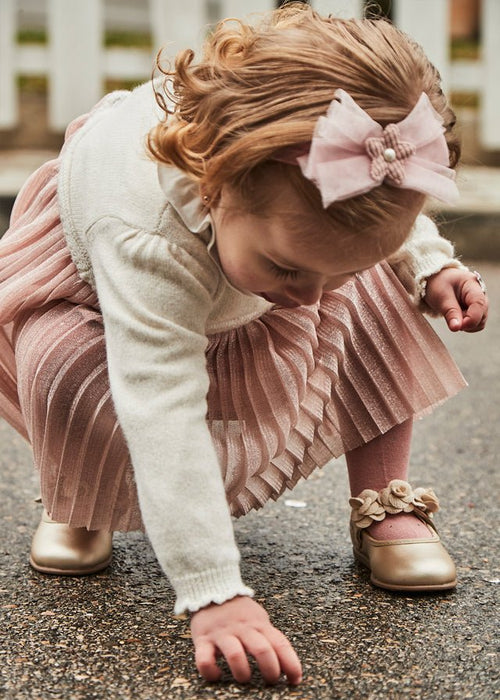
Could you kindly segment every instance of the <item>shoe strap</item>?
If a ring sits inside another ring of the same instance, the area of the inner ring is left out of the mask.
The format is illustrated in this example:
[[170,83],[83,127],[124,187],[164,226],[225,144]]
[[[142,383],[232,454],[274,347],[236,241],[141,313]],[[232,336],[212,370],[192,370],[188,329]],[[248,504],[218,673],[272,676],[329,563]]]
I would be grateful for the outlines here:
[[412,513],[417,517],[428,524],[436,531],[431,515],[439,509],[439,501],[433,490],[429,488],[420,488],[414,489],[408,482],[396,479],[389,482],[387,487],[378,491],[370,489],[365,489],[358,496],[348,499],[351,506],[351,521],[356,528],[361,529],[368,527],[375,521],[383,521],[387,514]]

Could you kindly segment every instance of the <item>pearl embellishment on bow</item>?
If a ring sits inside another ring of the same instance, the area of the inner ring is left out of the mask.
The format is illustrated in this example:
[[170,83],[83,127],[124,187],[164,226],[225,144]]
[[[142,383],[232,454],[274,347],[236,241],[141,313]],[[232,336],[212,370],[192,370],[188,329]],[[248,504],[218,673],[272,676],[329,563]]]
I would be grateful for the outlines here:
[[395,161],[397,156],[395,150],[392,148],[386,148],[383,153],[383,157],[385,161],[390,163]]

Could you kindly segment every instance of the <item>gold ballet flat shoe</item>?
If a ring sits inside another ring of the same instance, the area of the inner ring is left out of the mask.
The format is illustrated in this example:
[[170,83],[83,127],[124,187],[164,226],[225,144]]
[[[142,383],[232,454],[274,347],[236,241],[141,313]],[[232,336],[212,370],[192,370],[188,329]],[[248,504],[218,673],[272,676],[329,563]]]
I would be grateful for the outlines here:
[[52,520],[44,509],[41,521],[33,538],[30,557],[30,564],[36,570],[43,573],[59,575],[75,576],[92,574],[104,569],[110,564],[112,556],[112,533],[100,530],[96,531],[90,531],[85,528],[75,528]]
[[457,583],[455,566],[436,532],[424,539],[406,539],[385,541],[373,539],[368,533],[351,526],[351,535],[353,543],[353,551],[355,558],[371,571],[370,580],[375,586],[392,591],[436,591],[454,588]]
[[[366,488],[358,497],[350,499],[351,511],[351,535],[354,557],[371,572],[370,580],[376,586],[387,590],[415,592],[439,591],[453,588],[457,585],[455,565],[443,545],[432,521],[432,513],[438,511],[439,505],[437,498],[431,489],[412,489],[409,483],[399,480],[392,480],[387,488],[377,492]],[[370,536],[366,530],[372,522],[383,520],[387,515],[402,512],[412,512],[429,527],[429,537],[421,539],[378,540]]]

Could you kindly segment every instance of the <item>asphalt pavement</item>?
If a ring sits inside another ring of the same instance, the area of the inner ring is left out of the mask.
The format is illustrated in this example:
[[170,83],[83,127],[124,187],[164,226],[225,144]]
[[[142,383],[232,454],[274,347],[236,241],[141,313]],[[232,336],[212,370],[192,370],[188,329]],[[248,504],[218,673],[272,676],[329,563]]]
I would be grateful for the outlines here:
[[32,501],[38,494],[29,448],[6,423],[0,425],[2,564],[0,572],[0,628],[3,634],[0,651],[0,696],[6,700],[59,698],[63,699],[250,698],[277,700],[282,698],[375,699],[425,698],[490,700],[500,695],[500,678],[496,644],[497,622],[496,612],[500,575],[494,567],[498,526],[498,476],[500,408],[500,264],[476,263],[488,285],[492,306],[488,329],[476,335],[451,335],[440,321],[432,322],[453,352],[470,386],[415,426],[411,481],[417,485],[433,485],[443,505],[436,517],[438,528],[458,566],[459,584],[456,591],[435,595],[391,594],[371,587],[366,572],[353,562],[348,535],[347,479],[343,459],[332,463],[277,502],[236,522],[235,529],[242,553],[244,578],[256,590],[258,600],[265,604],[275,624],[290,637],[304,664],[304,681],[296,690],[283,683],[267,688],[257,675],[247,687],[234,684],[227,672],[219,685],[204,683],[195,670],[187,620],[172,617],[173,595],[144,534],[116,534],[114,561],[107,571],[87,578],[52,577],[36,573],[28,565],[29,544],[40,515],[40,506]]

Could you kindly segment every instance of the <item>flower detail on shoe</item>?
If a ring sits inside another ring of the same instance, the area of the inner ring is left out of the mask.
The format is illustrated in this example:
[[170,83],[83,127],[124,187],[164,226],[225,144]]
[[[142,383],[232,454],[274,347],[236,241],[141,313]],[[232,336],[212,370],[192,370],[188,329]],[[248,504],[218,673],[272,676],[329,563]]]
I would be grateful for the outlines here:
[[365,489],[360,493],[358,497],[353,497],[349,499],[349,503],[352,507],[351,520],[355,523],[357,527],[362,528],[368,527],[374,520],[379,521],[383,520],[386,515],[384,507],[378,500],[378,493],[370,489]]
[[429,521],[431,515],[439,509],[439,503],[436,495],[432,489],[418,488],[414,490],[408,482],[396,479],[389,482],[388,486],[378,492],[371,489],[365,489],[356,497],[350,497],[349,502],[352,508],[351,515],[351,520],[356,527],[361,529],[369,527],[374,521],[383,521],[387,514],[408,513],[413,512],[422,519]]
[[384,508],[387,513],[392,514],[403,512],[413,512],[415,497],[411,485],[407,482],[400,480],[392,480],[387,487],[379,492],[379,499]]
[[415,506],[419,508],[425,512],[432,513],[439,511],[439,502],[437,497],[433,489],[417,488],[414,492],[415,498],[414,502]]

